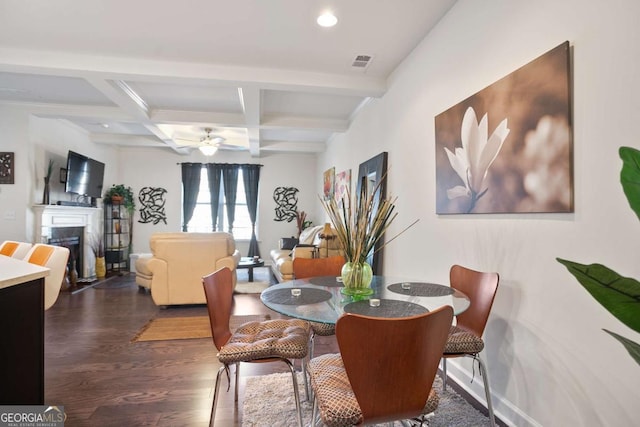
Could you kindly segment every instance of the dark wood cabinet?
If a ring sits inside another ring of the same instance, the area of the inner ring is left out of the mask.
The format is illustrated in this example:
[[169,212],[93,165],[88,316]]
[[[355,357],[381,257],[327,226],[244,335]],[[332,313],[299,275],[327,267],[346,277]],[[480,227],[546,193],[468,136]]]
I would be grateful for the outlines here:
[[39,278],[4,288],[0,288],[0,328],[2,328],[2,345],[0,345],[0,405],[44,405],[44,278]]

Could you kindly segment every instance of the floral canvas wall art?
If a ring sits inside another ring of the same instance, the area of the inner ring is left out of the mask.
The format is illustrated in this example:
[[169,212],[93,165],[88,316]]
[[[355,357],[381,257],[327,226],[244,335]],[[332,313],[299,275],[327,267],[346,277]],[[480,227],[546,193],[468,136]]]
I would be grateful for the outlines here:
[[351,170],[349,169],[338,173],[335,177],[335,197],[339,205],[343,198],[347,196],[350,192],[351,174]]
[[335,167],[332,167],[324,172],[323,177],[323,190],[324,200],[328,200],[334,197],[335,185]]
[[571,96],[570,92],[569,43],[565,42],[435,117],[436,141],[436,212],[440,214],[477,213],[573,212]]

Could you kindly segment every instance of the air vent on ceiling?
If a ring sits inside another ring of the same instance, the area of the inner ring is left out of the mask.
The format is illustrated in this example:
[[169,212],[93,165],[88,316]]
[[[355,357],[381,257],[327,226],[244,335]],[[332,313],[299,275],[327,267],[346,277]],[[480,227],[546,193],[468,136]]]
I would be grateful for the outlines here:
[[372,58],[372,56],[368,55],[357,55],[354,60],[352,64],[352,67],[363,69],[367,68],[371,62]]

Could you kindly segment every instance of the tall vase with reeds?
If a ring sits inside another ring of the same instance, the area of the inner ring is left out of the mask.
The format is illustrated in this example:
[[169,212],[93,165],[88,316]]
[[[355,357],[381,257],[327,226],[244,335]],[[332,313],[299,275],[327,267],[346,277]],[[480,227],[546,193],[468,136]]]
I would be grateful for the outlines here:
[[[352,197],[348,190],[346,196],[340,201],[333,199],[321,201],[334,227],[338,239],[345,253],[346,262],[341,273],[344,287],[341,291],[345,295],[360,296],[372,295],[373,291],[370,286],[373,276],[371,267],[366,260],[368,256],[374,249],[376,243],[382,239],[386,231],[397,215],[395,208],[395,199],[381,197],[379,189],[380,182],[371,191],[364,180],[358,197]],[[407,227],[403,232],[414,224]]]
[[95,256],[95,267],[96,277],[99,279],[106,277],[106,264],[103,237],[101,233],[96,233],[93,238],[91,242],[91,247],[93,252]]

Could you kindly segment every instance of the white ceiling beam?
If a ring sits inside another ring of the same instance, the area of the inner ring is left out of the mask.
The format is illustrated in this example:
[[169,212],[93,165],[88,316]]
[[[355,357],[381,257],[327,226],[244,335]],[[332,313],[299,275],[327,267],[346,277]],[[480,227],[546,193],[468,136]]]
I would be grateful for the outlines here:
[[45,118],[54,118],[67,117],[88,118],[95,119],[96,122],[113,121],[133,121],[131,115],[124,112],[118,107],[92,106],[80,105],[58,104],[46,104],[23,102],[17,102],[0,102],[0,105],[8,105],[27,110],[33,114]]
[[252,86],[264,89],[281,90],[300,90],[308,92],[373,97],[381,97],[387,89],[386,79],[359,74],[333,74],[294,70],[250,67],[151,60],[147,59],[86,55],[62,52],[35,50],[0,48],[0,71],[45,75],[101,78],[105,80],[138,80],[142,78],[146,81],[160,83],[204,85],[218,85],[222,84],[246,88]]
[[261,148],[261,141],[260,130],[256,127],[247,129],[248,138],[249,142],[249,151],[252,157],[259,157]]
[[85,80],[120,108],[139,120],[149,121],[149,112],[143,100],[130,88],[123,81],[121,84],[95,77],[85,77]]
[[311,153],[318,153],[326,151],[326,144],[323,142],[303,142],[281,141],[262,141],[261,146],[261,152],[288,152]]
[[97,143],[114,145],[127,146],[162,147],[166,147],[166,144],[150,136],[113,134],[107,133],[92,133],[89,134],[92,141]]
[[166,110],[152,110],[150,119],[157,123],[176,124],[188,125],[202,127],[208,126],[221,127],[246,127],[243,114],[239,113],[226,113],[216,112],[194,111]]
[[242,87],[238,89],[238,93],[243,111],[249,142],[249,151],[252,157],[259,157],[260,153],[260,132],[259,128],[261,119],[261,89],[254,87]]
[[184,150],[180,147],[167,135],[150,119],[149,110],[146,101],[122,80],[114,81],[109,81],[93,77],[87,77],[85,80],[93,86],[123,110],[129,113],[136,118],[146,128],[164,144],[181,154],[184,154]]
[[261,89],[254,87],[240,87],[238,91],[247,127],[255,127],[260,125],[261,113]]
[[349,129],[349,124],[348,120],[310,117],[300,117],[280,115],[277,116],[273,115],[271,116],[264,116],[262,120],[261,129],[278,129],[282,128],[297,129],[323,130],[335,132],[344,132]]

